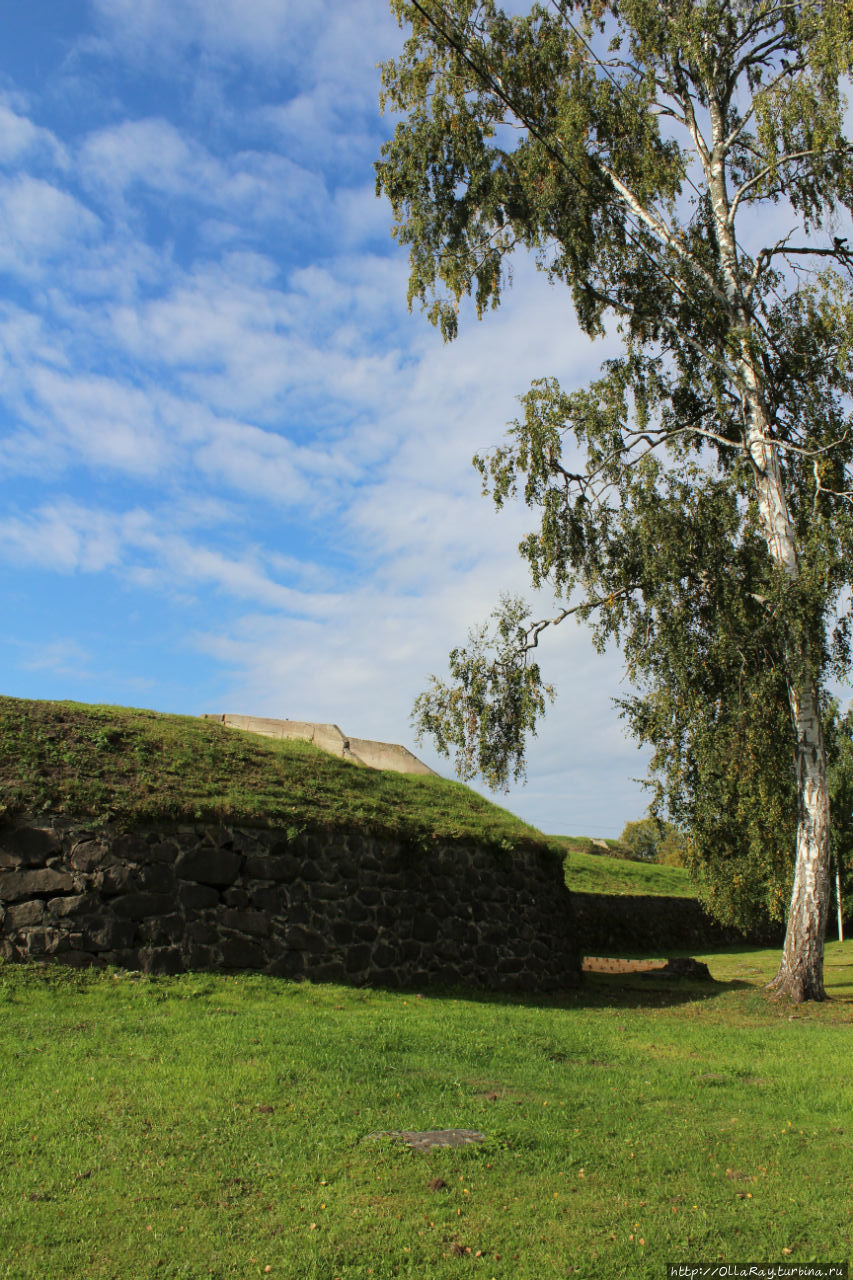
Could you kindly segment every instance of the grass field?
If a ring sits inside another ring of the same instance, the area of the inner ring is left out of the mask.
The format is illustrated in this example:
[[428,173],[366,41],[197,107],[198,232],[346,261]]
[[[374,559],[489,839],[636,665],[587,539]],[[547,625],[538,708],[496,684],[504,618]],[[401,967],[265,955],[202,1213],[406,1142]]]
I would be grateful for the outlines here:
[[[0,1117],[0,1276],[13,1280],[154,1280],[267,1276],[298,1280],[482,1277],[498,1280],[663,1276],[666,1261],[756,1262],[848,1261],[853,1229],[853,1088],[849,1068],[853,998],[853,944],[828,945],[829,1004],[794,1008],[769,1003],[760,988],[779,958],[771,952],[733,951],[709,957],[712,985],[601,975],[560,1000],[510,1000],[292,984],[260,976],[186,975],[174,978],[0,966],[0,1049],[4,1103]],[[438,1127],[479,1128],[488,1138],[479,1146],[420,1154],[374,1132]]]

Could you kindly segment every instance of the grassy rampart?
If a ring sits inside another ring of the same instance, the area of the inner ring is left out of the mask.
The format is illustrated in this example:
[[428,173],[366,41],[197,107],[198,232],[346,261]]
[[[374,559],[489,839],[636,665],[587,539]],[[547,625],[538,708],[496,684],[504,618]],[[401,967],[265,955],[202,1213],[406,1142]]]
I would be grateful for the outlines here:
[[303,742],[266,739],[199,719],[120,707],[0,698],[0,813],[61,814],[129,827],[169,821],[199,821],[286,827],[355,827],[366,832],[422,842],[461,841],[501,848],[546,846],[542,833],[463,785],[440,778],[361,769]]

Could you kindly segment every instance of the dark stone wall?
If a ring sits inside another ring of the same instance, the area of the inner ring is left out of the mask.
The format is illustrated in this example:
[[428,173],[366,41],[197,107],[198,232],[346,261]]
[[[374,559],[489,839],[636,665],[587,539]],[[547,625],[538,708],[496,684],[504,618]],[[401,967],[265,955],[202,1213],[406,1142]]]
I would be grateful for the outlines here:
[[770,922],[745,934],[735,929],[722,926],[712,919],[695,899],[638,895],[609,895],[572,892],[572,905],[579,946],[585,955],[606,956],[614,952],[644,954],[684,950],[701,950],[745,942],[768,946],[782,945],[785,926]]
[[396,987],[454,985],[511,990],[556,990],[577,984],[580,962],[569,894],[558,858],[523,850],[505,854],[461,845],[437,845],[426,850],[349,831],[303,833],[291,839],[281,830],[186,825],[126,834],[94,833],[78,821],[10,820],[0,826],[0,955],[9,960],[50,959],[74,965],[109,964],[152,972],[253,969],[287,977]]

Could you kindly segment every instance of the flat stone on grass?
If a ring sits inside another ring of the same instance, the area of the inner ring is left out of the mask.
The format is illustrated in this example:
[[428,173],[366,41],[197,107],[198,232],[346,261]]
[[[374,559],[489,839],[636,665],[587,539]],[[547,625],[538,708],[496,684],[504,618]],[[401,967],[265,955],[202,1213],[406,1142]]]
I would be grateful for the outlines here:
[[413,1151],[426,1151],[436,1148],[461,1147],[484,1141],[487,1135],[479,1131],[464,1129],[446,1129],[444,1130],[416,1131],[381,1131],[366,1135],[366,1140],[375,1140],[383,1138],[390,1138],[402,1142]]

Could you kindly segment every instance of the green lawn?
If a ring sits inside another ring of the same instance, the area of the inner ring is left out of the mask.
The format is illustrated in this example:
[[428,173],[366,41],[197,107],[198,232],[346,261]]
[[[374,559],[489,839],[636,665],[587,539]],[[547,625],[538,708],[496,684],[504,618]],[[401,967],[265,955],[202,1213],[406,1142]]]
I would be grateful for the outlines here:
[[[853,943],[828,945],[829,1004],[793,1008],[769,1003],[759,987],[779,961],[774,952],[733,951],[705,957],[717,982],[693,985],[646,978],[597,977],[561,1000],[509,1000],[298,985],[260,976],[186,975],[174,978],[0,966],[0,1051],[4,1103],[0,1117],[0,1276],[13,1280],[154,1280],[265,1276],[350,1280],[404,1276],[536,1280],[569,1277],[663,1277],[666,1261],[767,1262],[850,1259],[853,1222],[853,1088],[849,1068],[853,998]],[[481,1147],[416,1154],[371,1132],[434,1127],[477,1128],[488,1136]]]

